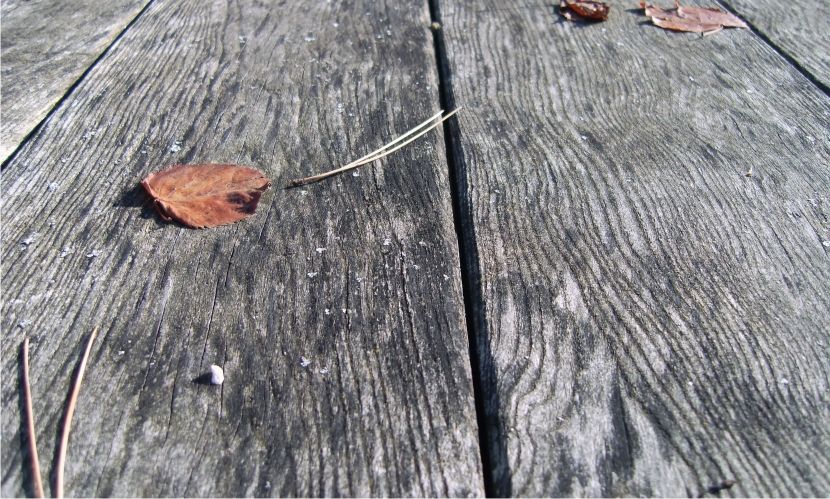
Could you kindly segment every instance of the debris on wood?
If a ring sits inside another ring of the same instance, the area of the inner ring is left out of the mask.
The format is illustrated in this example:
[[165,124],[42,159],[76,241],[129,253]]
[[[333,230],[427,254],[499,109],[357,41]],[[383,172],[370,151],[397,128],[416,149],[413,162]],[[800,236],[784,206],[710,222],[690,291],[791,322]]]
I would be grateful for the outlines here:
[[55,478],[54,493],[56,498],[63,498],[64,466],[71,427],[71,423],[73,418],[81,385],[90,354],[92,345],[97,335],[98,329],[94,328],[87,341],[77,372],[76,377],[72,385],[64,416],[60,442],[55,466],[56,470]]
[[717,495],[721,492],[730,488],[735,485],[736,481],[734,480],[724,480],[720,482],[709,487],[698,495],[698,498],[703,498],[706,494]]
[[651,18],[652,23],[664,29],[676,31],[701,33],[705,35],[711,34],[726,28],[748,28],[745,22],[731,13],[725,12],[716,7],[709,8],[695,7],[683,7],[676,0],[674,9],[665,10],[641,0],[640,5],[646,16]]
[[[97,328],[94,328],[89,337],[74,379],[64,413],[60,439],[56,455],[53,491],[55,497],[63,498],[64,466],[73,416],[76,407],[81,385],[90,354],[92,345],[97,335]],[[30,464],[35,497],[44,497],[44,494],[37,449],[30,383],[28,355],[29,351],[28,336],[23,341],[21,354],[23,366],[23,374],[22,379],[23,387],[25,416],[27,428],[28,448],[31,460]]]
[[[387,144],[368,154],[339,168],[313,176],[291,180],[286,187],[290,188],[296,187],[320,181],[335,175],[352,170],[364,165],[380,159],[400,149],[432,130],[458,112],[461,108],[460,107],[444,115],[443,109],[431,117]],[[356,172],[354,176],[360,176]]]
[[559,6],[561,15],[566,19],[570,21],[574,21],[574,15],[582,20],[595,21],[603,21],[607,20],[611,6],[603,2],[595,1],[567,0],[560,0]]
[[215,227],[240,221],[254,213],[262,194],[272,183],[259,171],[253,168],[230,164],[197,164],[195,165],[174,165],[146,177],[141,184],[154,201],[154,206],[161,217],[167,221],[177,221],[189,227],[198,229]]
[[44,493],[37,449],[36,436],[32,403],[32,398],[29,377],[29,346],[28,337],[25,336],[22,347],[22,360],[23,364],[22,375],[25,414],[27,431],[27,440],[30,462],[30,472],[33,481],[34,495],[37,498],[44,498]]
[[219,366],[214,364],[210,366],[210,383],[213,385],[222,385],[224,381],[224,376],[223,369]]

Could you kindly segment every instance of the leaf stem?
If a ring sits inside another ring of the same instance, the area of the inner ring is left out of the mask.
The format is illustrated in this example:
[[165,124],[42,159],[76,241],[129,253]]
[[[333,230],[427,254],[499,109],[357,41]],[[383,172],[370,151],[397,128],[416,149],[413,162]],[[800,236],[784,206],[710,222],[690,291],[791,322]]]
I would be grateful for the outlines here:
[[78,368],[78,372],[73,384],[67,405],[64,420],[56,465],[55,492],[55,498],[63,498],[64,465],[72,419],[74,413],[81,384],[86,366],[90,353],[92,344],[97,334],[97,326],[90,335],[86,345],[85,350]]
[[[341,173],[354,169],[382,158],[389,154],[398,150],[432,130],[462,109],[459,107],[442,117],[443,110],[423,122],[392,141],[382,146],[376,150],[362,157],[336,169],[312,176],[291,180],[287,186],[289,188],[296,187],[316,182]],[[423,128],[428,124],[428,128]],[[392,146],[396,146],[390,149],[388,149]],[[440,120],[436,121],[440,116]],[[411,136],[408,140],[404,140]]]
[[36,441],[36,435],[32,403],[32,398],[29,377],[29,344],[28,337],[24,337],[22,346],[23,380],[24,402],[26,414],[25,413],[28,436],[27,440],[30,459],[31,473],[34,484],[34,494],[36,498],[43,498],[44,494]]

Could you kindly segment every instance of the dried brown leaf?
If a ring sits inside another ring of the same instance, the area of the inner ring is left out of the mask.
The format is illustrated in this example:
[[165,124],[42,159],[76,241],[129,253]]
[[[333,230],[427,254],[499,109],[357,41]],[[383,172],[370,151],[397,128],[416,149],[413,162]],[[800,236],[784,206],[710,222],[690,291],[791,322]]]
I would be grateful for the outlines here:
[[679,2],[675,2],[675,9],[666,10],[645,2],[641,0],[640,5],[644,10],[645,14],[651,18],[653,24],[666,29],[677,31],[705,33],[713,33],[726,27],[745,28],[749,27],[743,21],[731,14],[716,8],[688,7],[679,6]]
[[254,213],[263,191],[271,185],[270,181],[259,171],[253,168],[229,164],[203,164],[199,165],[174,165],[164,170],[150,174],[140,183],[154,201],[154,205],[161,217],[167,221],[175,220],[189,227],[196,228],[208,228],[237,222]]
[[572,13],[583,19],[597,21],[604,21],[608,18],[610,7],[606,3],[598,1],[566,0],[560,0],[560,12],[567,20],[572,20]]
[[704,25],[719,25],[725,27],[748,28],[745,22],[731,13],[725,12],[717,8],[683,7],[678,4],[676,9],[678,14],[681,18],[692,20]]
[[693,22],[674,16],[666,18],[652,17],[652,23],[662,28],[675,31],[691,32],[706,33],[716,31],[722,29],[722,26],[718,24],[704,24]]

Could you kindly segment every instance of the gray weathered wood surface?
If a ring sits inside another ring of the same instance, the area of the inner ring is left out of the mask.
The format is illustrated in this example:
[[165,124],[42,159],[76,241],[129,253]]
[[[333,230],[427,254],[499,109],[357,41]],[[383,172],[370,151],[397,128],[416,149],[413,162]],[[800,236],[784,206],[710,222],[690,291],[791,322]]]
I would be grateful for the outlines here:
[[738,481],[725,495],[830,495],[830,208],[830,100],[751,31],[726,31],[707,37],[667,32],[650,25],[627,3],[615,2],[609,22],[591,25],[562,22],[548,2],[444,0],[440,4],[453,99],[465,108],[454,131],[454,163],[461,176],[461,222],[475,306],[472,315],[483,386],[495,384],[497,390],[485,394],[486,451],[494,493],[537,496],[696,495],[726,479]]
[[721,0],[750,23],[774,44],[790,56],[802,67],[823,84],[826,88],[830,88],[830,24],[830,2],[823,0],[799,0],[795,2],[783,2],[772,0]]
[[72,1],[36,0],[4,0],[0,5],[2,24],[0,28],[0,45],[2,49],[2,118],[0,125],[0,162],[5,161],[21,142],[42,120],[65,93],[147,4],[148,0],[76,0]]
[[[67,471],[67,495],[220,495],[427,495],[482,495],[483,489],[460,276],[443,139],[438,131],[360,173],[293,190],[281,189],[289,179],[327,169],[370,150],[438,110],[437,74],[427,5],[395,2],[284,2],[277,8],[251,0],[209,3],[195,0],[153,3],[2,172],[4,227],[2,329],[2,495],[25,493],[16,352],[24,335],[32,336],[33,387],[42,465],[49,476],[63,403],[86,336],[95,324],[101,326],[74,421]],[[194,231],[160,222],[137,185],[143,176],[172,162],[237,162],[260,168],[275,181],[255,216],[245,222],[209,231]],[[193,382],[213,363],[224,365],[226,380],[221,388]]]

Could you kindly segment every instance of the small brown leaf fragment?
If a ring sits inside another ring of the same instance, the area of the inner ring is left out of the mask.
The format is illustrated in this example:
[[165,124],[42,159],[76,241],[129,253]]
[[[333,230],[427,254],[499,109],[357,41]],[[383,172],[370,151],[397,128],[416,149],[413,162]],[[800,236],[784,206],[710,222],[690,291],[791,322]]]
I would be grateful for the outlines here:
[[706,33],[720,30],[723,26],[716,24],[711,24],[691,23],[681,18],[674,16],[667,18],[652,17],[652,23],[664,29],[676,31],[689,32]]
[[675,9],[665,10],[641,0],[640,5],[644,10],[646,16],[650,17],[653,24],[669,30],[710,34],[727,27],[744,28],[748,27],[744,22],[732,14],[722,11],[718,8],[682,7],[679,2],[675,2]]
[[603,21],[607,20],[609,14],[610,8],[606,3],[597,1],[569,0],[560,0],[560,13],[568,20],[573,20],[572,14],[576,14],[580,18],[584,20],[599,21]]
[[725,12],[717,8],[682,7],[678,4],[676,10],[678,15],[682,18],[695,21],[703,25],[718,25],[723,27],[748,28],[745,22],[731,13]]
[[175,220],[191,228],[209,228],[237,222],[254,213],[262,194],[272,183],[259,171],[253,168],[229,164],[200,164],[198,165],[173,165],[161,171],[153,173],[142,180],[141,184],[154,201],[154,205],[160,216],[167,221]]

